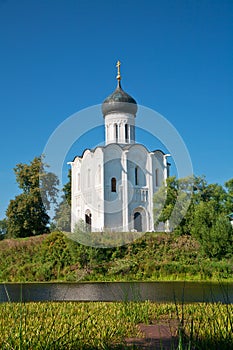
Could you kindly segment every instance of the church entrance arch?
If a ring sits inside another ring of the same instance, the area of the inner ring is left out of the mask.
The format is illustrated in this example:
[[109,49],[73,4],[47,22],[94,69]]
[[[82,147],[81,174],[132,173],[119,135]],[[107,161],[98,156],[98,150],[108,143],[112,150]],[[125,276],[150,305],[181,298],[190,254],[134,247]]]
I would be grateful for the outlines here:
[[133,228],[138,232],[143,232],[147,230],[147,225],[146,212],[144,208],[140,207],[139,207],[135,209],[133,213]]
[[138,232],[142,232],[142,216],[140,212],[136,211],[134,214],[134,229]]
[[85,222],[87,230],[87,231],[91,231],[92,219],[92,215],[90,211],[91,210],[86,210],[85,215]]

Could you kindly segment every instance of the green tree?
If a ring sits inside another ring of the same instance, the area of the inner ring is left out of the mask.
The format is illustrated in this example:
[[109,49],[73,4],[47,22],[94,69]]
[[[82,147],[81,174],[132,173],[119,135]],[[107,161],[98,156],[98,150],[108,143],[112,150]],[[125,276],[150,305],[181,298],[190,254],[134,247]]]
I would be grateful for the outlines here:
[[[207,184],[206,179],[202,177],[187,178],[178,180],[172,176],[163,188],[160,189],[155,197],[155,214],[159,207],[158,203],[164,204],[157,217],[157,222],[160,221],[164,222],[168,220],[174,224],[176,220],[183,216],[183,218],[175,228],[175,232],[181,235],[193,235],[201,244],[204,254],[210,257],[214,257],[219,259],[233,254],[232,246],[233,242],[233,229],[226,215],[233,211],[233,180],[226,181],[225,187],[218,184]],[[186,209],[184,205],[188,195],[191,195],[191,200],[185,215],[183,215]],[[164,194],[167,196],[164,201]],[[173,217],[171,220],[171,214]]]
[[5,217],[4,219],[0,220],[0,240],[4,239],[6,235],[7,231],[7,220]]
[[50,208],[50,203],[56,203],[56,196],[58,192],[57,186],[58,182],[56,175],[50,172],[46,172],[45,168],[47,167],[43,162],[42,157],[36,157],[28,164],[17,164],[14,170],[19,187],[24,192],[14,198],[16,199],[10,201],[6,214],[7,216],[7,233],[9,237],[27,237],[32,235],[36,235],[48,232],[49,215],[46,213]]
[[232,256],[233,252],[233,230],[228,218],[227,219],[225,215],[223,216],[218,216],[215,221],[210,231],[210,237],[211,247],[207,246],[206,252],[210,257],[214,257],[220,259],[223,257],[227,257]]
[[69,170],[68,175],[68,182],[64,185],[63,190],[63,194],[62,199],[55,211],[54,222],[56,228],[62,231],[70,232],[71,228],[70,222],[71,218],[71,170]]
[[229,221],[224,214],[219,214],[216,210],[214,201],[209,201],[205,202],[201,202],[197,204],[194,212],[192,225],[191,229],[191,233],[201,244],[202,249],[206,256],[212,258],[216,258],[220,259],[226,256],[232,255],[233,251],[232,249],[233,239],[233,230]]
[[68,174],[68,182],[65,184],[63,188],[64,196],[68,204],[71,205],[71,169],[69,169]]
[[154,197],[154,211],[155,223],[157,226],[159,222],[166,222],[168,219],[170,222],[170,227],[176,227],[184,218],[191,200],[194,179],[191,177],[184,178],[179,180],[174,177],[169,177],[164,185],[159,190]]
[[227,214],[231,214],[233,211],[233,179],[231,179],[226,182],[225,181],[225,186],[227,193],[227,201],[226,206]]
[[70,222],[71,220],[71,208],[67,201],[63,199],[56,210],[56,213],[54,217],[54,222],[56,229],[58,229],[62,231],[70,232],[71,228]]
[[227,214],[226,206],[227,200],[227,193],[221,185],[217,184],[209,184],[208,186],[206,179],[203,177],[193,177],[193,188],[192,195],[189,207],[186,214],[183,218],[181,222],[176,229],[176,232],[180,234],[190,234],[193,228],[196,224],[193,219],[198,215],[201,217],[201,212],[202,208],[205,211],[206,206],[202,205],[204,203],[209,203],[214,212],[212,217],[208,216],[206,219],[211,226],[219,215]]
[[174,208],[177,199],[178,193],[178,181],[174,176],[172,177],[167,178],[166,185],[161,186],[156,194],[155,193],[154,200],[154,213],[155,223],[157,226],[160,222],[164,222],[169,219]]

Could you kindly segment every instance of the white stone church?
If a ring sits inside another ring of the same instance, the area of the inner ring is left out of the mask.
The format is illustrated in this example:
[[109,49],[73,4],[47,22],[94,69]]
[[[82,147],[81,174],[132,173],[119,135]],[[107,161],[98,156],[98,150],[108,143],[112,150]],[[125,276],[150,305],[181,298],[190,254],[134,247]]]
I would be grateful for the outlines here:
[[72,202],[71,227],[73,232],[76,224],[81,220],[85,222],[90,231],[96,232],[108,230],[121,232],[138,231],[154,231],[153,204],[153,196],[169,175],[169,164],[166,155],[160,150],[151,152],[142,144],[135,143],[135,124],[137,109],[137,102],[121,88],[120,62],[118,61],[117,89],[102,103],[102,111],[105,124],[105,145],[85,150],[82,156],[76,156],[71,164],[72,178]]

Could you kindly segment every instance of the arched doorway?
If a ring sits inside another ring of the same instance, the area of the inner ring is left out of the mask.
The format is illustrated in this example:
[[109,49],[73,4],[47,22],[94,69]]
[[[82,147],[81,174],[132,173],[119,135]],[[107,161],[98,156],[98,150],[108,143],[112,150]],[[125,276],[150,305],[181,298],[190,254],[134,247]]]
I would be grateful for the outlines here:
[[91,218],[92,216],[90,210],[87,210],[85,214],[85,222],[87,231],[91,231],[92,220]]
[[142,214],[138,211],[137,210],[134,214],[134,229],[138,232],[142,232]]
[[131,218],[131,220],[132,220],[130,225],[131,227],[131,229],[133,229],[138,232],[145,232],[148,230],[149,226],[149,217],[147,212],[145,208],[141,206],[134,208]]

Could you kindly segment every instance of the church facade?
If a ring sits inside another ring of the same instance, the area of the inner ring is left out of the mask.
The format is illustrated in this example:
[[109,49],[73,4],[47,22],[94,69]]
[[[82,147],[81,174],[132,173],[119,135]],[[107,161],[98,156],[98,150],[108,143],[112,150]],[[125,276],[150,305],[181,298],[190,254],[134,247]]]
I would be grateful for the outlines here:
[[121,88],[120,62],[118,61],[117,89],[102,103],[102,111],[105,124],[105,145],[85,150],[82,156],[76,156],[71,164],[72,185],[71,206],[71,230],[75,230],[75,225],[81,221],[85,223],[89,230],[99,232],[106,230],[122,232],[137,231],[154,231],[153,202],[153,196],[169,175],[169,165],[166,154],[160,150],[150,152],[144,145],[136,143],[135,136],[135,122],[137,110],[137,102]]

